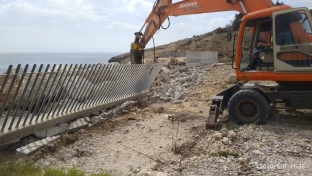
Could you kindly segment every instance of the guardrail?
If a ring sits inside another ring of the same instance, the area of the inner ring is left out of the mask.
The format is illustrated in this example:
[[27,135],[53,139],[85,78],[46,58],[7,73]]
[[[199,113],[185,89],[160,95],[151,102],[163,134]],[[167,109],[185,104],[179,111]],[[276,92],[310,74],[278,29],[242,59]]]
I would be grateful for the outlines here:
[[8,68],[6,74],[0,75],[0,108],[0,145],[10,142],[10,141],[24,137],[33,133],[53,126],[59,123],[70,121],[90,114],[91,113],[112,107],[128,100],[134,99],[147,92],[160,70],[161,66],[157,64],[141,65],[100,64],[60,65],[46,65],[41,64],[38,68],[36,64],[30,68],[28,64],[23,68],[19,64],[15,69],[11,64]]

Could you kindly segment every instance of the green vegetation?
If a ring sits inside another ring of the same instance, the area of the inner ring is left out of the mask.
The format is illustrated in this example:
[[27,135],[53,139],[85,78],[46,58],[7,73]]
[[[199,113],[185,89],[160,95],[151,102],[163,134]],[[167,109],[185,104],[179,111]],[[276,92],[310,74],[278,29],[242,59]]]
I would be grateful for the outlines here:
[[234,151],[230,151],[226,150],[227,151],[220,150],[222,151],[215,152],[210,154],[210,156],[215,157],[222,157],[223,156],[224,157],[233,156],[237,158],[239,155],[238,153]]
[[[6,162],[8,163],[0,163],[0,175],[3,176],[85,176],[84,172],[76,168],[71,168],[67,170],[65,169],[49,168],[43,169],[39,166],[33,164],[27,163],[26,163]],[[111,174],[107,173],[101,173],[97,174],[91,174],[91,176],[111,176]]]
[[8,162],[6,163],[1,163],[0,166],[0,175],[3,176],[41,176],[42,174],[42,169],[38,166],[32,165],[34,164],[24,163],[25,164],[12,162]]
[[232,121],[229,121],[226,125],[227,129],[230,130],[238,129],[239,128],[239,124],[238,126],[236,122],[235,124],[235,122],[231,120]]

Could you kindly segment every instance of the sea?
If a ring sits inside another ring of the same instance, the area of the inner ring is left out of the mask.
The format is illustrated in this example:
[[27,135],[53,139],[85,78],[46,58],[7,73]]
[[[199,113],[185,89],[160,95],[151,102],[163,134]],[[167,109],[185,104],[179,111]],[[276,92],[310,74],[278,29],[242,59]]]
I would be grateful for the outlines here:
[[47,64],[53,65],[54,64],[60,65],[61,64],[98,64],[96,63],[106,64],[110,58],[124,53],[122,52],[17,52],[19,53],[9,52],[11,53],[0,52],[0,74],[4,72],[8,69],[9,65],[13,65],[13,68],[17,68],[15,67],[20,63],[22,68],[27,64],[29,64],[29,71],[35,63],[38,68],[40,64],[48,65]]

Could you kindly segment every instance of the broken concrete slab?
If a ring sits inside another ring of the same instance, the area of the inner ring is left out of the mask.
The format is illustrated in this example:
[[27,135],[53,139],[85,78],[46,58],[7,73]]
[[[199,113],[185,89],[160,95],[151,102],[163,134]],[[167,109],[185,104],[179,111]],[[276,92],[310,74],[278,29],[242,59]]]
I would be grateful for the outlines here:
[[71,123],[69,126],[68,132],[71,133],[78,131],[80,129],[88,127],[89,124],[84,120],[86,119],[81,118],[79,119],[78,119]]
[[46,137],[49,137],[57,135],[63,133],[67,131],[69,125],[66,123],[62,123],[48,129],[37,132],[34,133],[34,134],[37,138],[42,139]]
[[33,134],[37,137],[35,138],[42,139],[46,137],[47,137],[47,130],[44,130],[36,132]]
[[45,146],[51,142],[52,142],[58,139],[61,136],[52,136],[54,137],[50,137],[28,144],[27,145],[20,148],[16,149],[17,153],[17,156],[26,156],[33,153],[41,148]]

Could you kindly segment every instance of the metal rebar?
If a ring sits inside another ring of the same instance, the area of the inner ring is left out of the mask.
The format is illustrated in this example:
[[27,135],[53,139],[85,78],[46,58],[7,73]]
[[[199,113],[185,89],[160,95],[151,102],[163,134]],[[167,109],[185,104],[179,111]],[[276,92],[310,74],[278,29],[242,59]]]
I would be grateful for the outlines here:
[[[30,97],[31,96],[36,84],[40,74],[43,67],[43,64],[41,64],[39,68],[38,73],[36,75],[35,79],[33,83],[30,91],[25,102],[29,102],[28,101]],[[16,129],[18,127],[23,116],[24,111],[25,113],[26,107],[24,103],[23,108],[20,114],[18,121],[16,125]],[[36,65],[35,64],[32,70],[32,73],[30,74],[33,74],[35,70]],[[31,80],[29,77],[29,84]],[[26,88],[25,91],[27,91],[27,87],[24,88]],[[26,121],[27,119],[27,117],[25,117],[25,119]],[[25,122],[24,120],[24,125],[25,123]]]
[[116,68],[116,72],[117,70],[118,74],[116,74],[116,80],[114,86],[113,84],[114,89],[111,92],[111,97],[110,101],[114,101],[118,99],[121,95],[120,93],[121,85],[122,85],[125,83],[121,81],[123,76],[125,76],[125,72],[128,70],[126,69],[121,68],[124,66],[120,65]]
[[[28,87],[34,72],[36,67],[36,64],[34,64],[31,70],[31,72],[26,83],[24,87],[24,90],[17,105],[17,109],[18,107],[19,109],[22,102],[24,99],[25,93],[26,95],[27,89]],[[22,116],[21,115],[18,119],[18,120],[15,127],[19,127],[18,126],[21,120]],[[18,113],[18,110],[16,110],[13,116],[14,117],[16,117]]]
[[116,69],[114,69],[115,65],[111,64],[111,67],[109,67],[107,75],[108,75],[108,78],[107,79],[105,88],[102,94],[102,100],[101,98],[100,102],[105,103],[107,103],[107,97],[108,97],[107,95],[110,88],[111,87],[110,80],[112,80],[116,74],[115,74],[114,70]]
[[[2,94],[6,86],[6,84],[10,75],[13,65],[9,65],[7,72],[2,84],[0,91],[0,98],[2,98]],[[3,103],[0,111],[0,121],[2,117],[2,114],[5,108],[4,104]]]
[[[45,94],[45,93],[50,82],[50,80],[54,72],[54,70],[56,66],[56,64],[54,64],[52,68],[52,71],[50,72],[49,73],[48,79],[46,83],[47,84],[45,84],[40,97],[39,100],[43,100],[42,99],[44,100],[40,102],[41,101],[37,102],[36,106],[34,110],[34,112],[36,112],[36,109],[38,109],[37,114],[37,117],[35,121],[36,123],[38,120],[40,115],[41,109],[44,105],[45,101],[45,99],[48,95],[49,94]],[[31,120],[35,115],[37,113],[33,113],[32,116]],[[50,89],[52,85],[52,83],[50,87],[48,90],[50,90]]]
[[[60,76],[58,79],[56,84],[55,85],[55,89],[54,87],[53,91],[50,96],[46,103],[46,106],[45,107],[42,115],[42,119],[40,120],[43,120],[45,115],[46,115],[47,110],[48,108],[49,104],[52,109],[53,103],[51,105],[50,103],[53,98],[55,98],[55,93],[58,88],[58,86],[60,82],[65,71],[64,70],[66,70],[67,66],[67,64],[66,64]],[[47,94],[48,95],[47,98],[49,95],[51,90],[53,85],[54,85],[55,81],[56,80],[58,75],[60,72],[62,65],[63,64],[60,64],[53,80],[50,88]],[[48,120],[48,115],[47,118]],[[45,103],[45,100],[44,101]],[[40,113],[40,110],[39,111]]]
[[[12,102],[9,109],[7,113],[7,117],[5,118],[9,118],[9,114],[10,114],[14,106],[15,102],[16,99],[19,92],[25,76],[27,72],[29,66],[30,65],[26,64],[24,70],[20,79],[19,82],[18,86],[15,92],[15,94],[13,98]],[[10,130],[11,129],[16,117],[17,116],[13,116],[10,124],[8,129]],[[17,108],[18,110],[18,105],[15,111],[18,111]]]
[[[64,99],[65,99],[66,96],[68,92],[67,93],[66,88],[68,88],[68,86],[72,77],[73,76],[78,65],[76,64],[73,70],[72,72],[71,70],[71,75],[69,76],[69,80],[67,82],[65,87],[64,88],[64,89],[61,94],[60,97],[63,97],[64,94]],[[65,100],[63,100],[62,101],[58,101],[58,102],[55,108],[56,109],[53,113],[52,115],[53,117],[56,111],[57,113],[56,115],[59,115],[59,113],[63,104]],[[59,108],[57,112],[58,104],[59,106],[61,104],[60,108]]]
[[[65,96],[66,98],[66,95],[70,92],[73,85],[77,77],[78,71],[81,69],[82,65],[81,63],[77,71],[75,70],[72,72],[76,74],[75,75],[73,79],[73,80],[68,88],[69,88],[69,91],[67,91]],[[66,101],[66,99],[63,101],[61,106],[58,112],[58,114],[63,107],[62,115],[63,113],[64,115],[64,111],[66,108],[67,104],[70,99],[70,97],[68,97]],[[65,106],[64,104],[65,102]]]
[[[61,84],[60,82],[60,87],[57,93],[56,92],[57,97],[53,99],[52,106],[51,105],[49,112],[48,110],[47,118],[48,116],[49,118],[52,111],[54,108],[54,111],[56,111],[56,107],[57,105],[61,100],[61,96],[63,92],[64,85],[66,81],[66,79],[68,75],[69,74],[72,67],[72,64],[70,64],[70,66],[68,70],[66,70],[67,66],[67,64],[66,64],[61,76],[60,80],[63,80]],[[63,78],[63,73],[65,73],[66,71],[66,74]],[[51,115],[52,118],[54,116],[52,115]],[[57,100],[57,103],[56,102]]]
[[90,90],[93,90],[90,93],[89,100],[90,101],[86,103],[87,108],[88,107],[91,107],[92,102],[94,102],[94,99],[97,94],[98,96],[98,91],[97,93],[98,88],[98,84],[100,84],[100,80],[102,75],[101,76],[104,67],[103,64],[101,65],[100,66],[97,72],[99,72],[96,75],[95,81]]
[[102,85],[105,85],[105,80],[107,76],[107,74],[105,74],[105,72],[110,65],[113,65],[111,64],[107,64],[109,65],[104,65],[104,67],[101,72],[100,74],[101,76],[100,82],[97,89],[97,95],[94,99],[94,103],[91,105],[93,106],[97,105],[99,100],[100,99],[102,95],[102,91],[104,86]]
[[112,96],[111,91],[114,84],[114,82],[118,76],[118,73],[116,67],[118,68],[119,65],[113,65],[109,72],[109,73],[111,76],[108,81],[107,83],[108,85],[105,92],[104,93],[104,102],[106,103],[110,101],[108,100],[110,100]]
[[[84,85],[84,84],[87,80],[88,79],[84,79],[84,78],[87,73],[86,67],[87,69],[88,68],[92,65],[89,64],[87,68],[86,66],[87,66],[85,63],[85,65],[81,72],[79,76],[80,80],[78,83],[79,86],[77,92],[76,90],[73,96],[73,97],[77,97],[80,96],[82,98],[80,94],[83,89]],[[70,112],[71,111],[76,109],[74,107],[78,105],[76,104],[79,104],[81,100],[77,99],[79,100],[75,102],[77,103],[73,103],[70,108]]]
[[[68,112],[70,112],[72,108],[76,103],[77,101],[74,100],[77,99],[79,100],[79,98],[75,96],[76,94],[79,90],[80,87],[77,88],[78,90],[74,91],[74,95],[71,101],[70,102],[69,104],[68,102],[67,108],[68,106],[67,111]],[[92,75],[92,77],[94,80],[96,76],[97,77],[98,74],[96,74],[97,69],[95,69],[94,72],[95,72],[95,76],[93,77]],[[91,88],[87,89],[90,91],[93,89]],[[91,84],[92,86],[92,82],[91,80]],[[79,86],[78,82],[77,85]],[[91,94],[91,93],[92,92],[88,93]]]
[[[91,69],[90,70],[89,74],[91,74],[86,76],[92,77],[91,78],[91,80],[86,79],[88,80],[86,81],[87,83],[88,84],[84,85],[84,89],[82,91],[82,96],[83,94],[86,98],[86,102],[88,100],[88,96],[87,93],[88,93],[90,89],[89,89],[92,83],[92,78],[93,76],[94,78],[95,70],[93,69],[96,69],[96,65],[94,64],[93,64]],[[78,105],[77,109],[78,109],[82,108],[80,107],[83,106],[84,103],[80,103],[82,104]]]
[[[45,78],[46,74],[47,73],[50,66],[50,64],[48,64],[45,71],[44,72],[38,87],[36,91],[35,90],[35,95],[32,101],[31,100],[31,105],[28,107],[31,108],[32,108],[36,99],[37,96],[39,92],[41,86]],[[23,123],[23,127],[25,125],[31,110],[29,108],[28,110],[28,111]],[[33,116],[32,116],[29,122],[29,124],[32,122],[33,118]],[[36,76],[39,76],[39,73],[37,73],[38,75]],[[35,86],[35,83],[32,85]]]
[[[4,102],[3,102],[0,114],[0,118],[1,117],[3,112],[5,108],[9,98],[12,92],[13,86],[14,88],[15,81],[18,75],[19,69],[20,71],[21,66],[22,65],[18,64],[14,75],[9,88],[6,95]],[[3,131],[5,127],[9,117],[9,115],[8,113],[5,119],[4,118],[4,123],[2,124],[1,131]],[[11,103],[13,103],[12,101]]]

